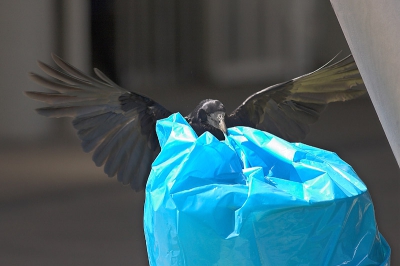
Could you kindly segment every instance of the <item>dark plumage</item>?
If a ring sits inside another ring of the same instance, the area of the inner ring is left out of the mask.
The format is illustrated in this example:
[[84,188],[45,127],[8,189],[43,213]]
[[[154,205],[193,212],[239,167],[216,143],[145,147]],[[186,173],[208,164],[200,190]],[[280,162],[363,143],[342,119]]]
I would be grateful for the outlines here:
[[[130,184],[134,190],[144,189],[153,159],[158,155],[160,148],[155,131],[156,121],[169,116],[171,112],[149,98],[118,86],[97,69],[94,71],[101,80],[87,76],[58,57],[53,55],[54,62],[64,71],[60,71],[39,61],[39,66],[46,74],[59,80],[54,81],[33,73],[29,74],[32,80],[55,92],[51,93],[27,91],[26,95],[33,99],[45,102],[51,106],[37,109],[39,114],[50,117],[73,117],[73,124],[82,143],[83,151],[88,152],[93,151],[93,160],[98,167],[104,165],[104,172],[111,177],[117,175],[118,180],[124,184]],[[227,128],[235,126],[248,126],[266,131],[290,141],[302,141],[309,131],[309,125],[317,121],[319,115],[328,103],[353,99],[365,93],[365,89],[355,87],[363,81],[351,55],[336,63],[326,65],[315,71],[289,81],[271,86],[252,95],[230,114],[226,115],[225,107],[219,100],[205,99],[185,118],[199,136],[208,130],[221,141]]]

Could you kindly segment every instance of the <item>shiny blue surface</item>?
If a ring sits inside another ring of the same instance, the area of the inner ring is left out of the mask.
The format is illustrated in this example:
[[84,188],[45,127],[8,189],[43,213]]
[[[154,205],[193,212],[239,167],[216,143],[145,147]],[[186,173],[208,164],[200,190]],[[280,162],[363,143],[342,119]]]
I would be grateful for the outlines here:
[[144,227],[150,265],[338,265],[389,265],[390,248],[377,229],[372,201],[365,186],[351,167],[334,153],[299,143],[289,143],[268,133],[245,127],[230,128],[226,141],[219,141],[208,133],[198,137],[180,114],[175,114],[157,123],[157,132],[162,149],[155,161],[147,184],[144,220]]

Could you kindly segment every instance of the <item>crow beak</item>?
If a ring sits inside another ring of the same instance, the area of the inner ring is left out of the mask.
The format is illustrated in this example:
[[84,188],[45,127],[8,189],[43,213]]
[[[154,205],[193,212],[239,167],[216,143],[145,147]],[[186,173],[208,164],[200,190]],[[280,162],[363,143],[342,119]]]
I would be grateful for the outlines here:
[[220,130],[225,134],[226,134],[227,130],[224,118],[224,114],[219,114],[218,117],[218,121],[219,121],[218,125]]
[[226,134],[227,128],[226,130],[225,117],[225,113],[221,112],[216,112],[209,114],[207,119],[207,123],[212,126],[219,129],[220,130],[225,134]]

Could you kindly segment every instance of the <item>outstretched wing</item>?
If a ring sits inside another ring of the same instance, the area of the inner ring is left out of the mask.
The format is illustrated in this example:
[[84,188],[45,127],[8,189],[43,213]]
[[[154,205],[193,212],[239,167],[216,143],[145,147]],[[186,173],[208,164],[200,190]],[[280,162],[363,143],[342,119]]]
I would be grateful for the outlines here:
[[37,83],[53,91],[52,93],[31,91],[25,92],[30,98],[44,102],[51,106],[37,109],[39,114],[49,117],[73,117],[73,124],[82,143],[83,150],[87,152],[94,151],[92,159],[98,167],[104,165],[104,172],[110,177],[117,175],[118,180],[124,184],[130,184],[133,189],[142,190],[145,186],[153,160],[158,155],[160,148],[155,131],[156,121],[162,118],[168,117],[171,113],[159,104],[144,96],[126,90],[118,86],[97,69],[94,70],[100,80],[88,76],[56,56],[52,55],[54,61],[64,71],[60,71],[42,62],[38,62],[39,66],[45,73],[59,81],[51,80],[33,73],[30,74],[31,79]]
[[363,95],[366,91],[363,87],[355,87],[363,82],[353,57],[350,55],[339,62],[329,65],[332,60],[326,65],[315,71],[286,82],[274,85],[258,92],[252,95],[241,105],[228,116],[226,120],[227,127],[238,126],[243,125],[257,128],[271,133],[289,141],[300,141],[304,139],[309,131],[309,125],[317,121],[321,112],[329,102],[346,101]]

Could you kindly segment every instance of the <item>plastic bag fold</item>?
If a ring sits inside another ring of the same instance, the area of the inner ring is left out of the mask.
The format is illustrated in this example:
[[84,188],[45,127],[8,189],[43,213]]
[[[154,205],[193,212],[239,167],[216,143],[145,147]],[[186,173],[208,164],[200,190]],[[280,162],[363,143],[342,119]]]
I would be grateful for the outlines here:
[[220,141],[207,132],[199,137],[179,113],[157,122],[156,129],[162,151],[153,163],[146,189],[144,228],[150,265],[325,265],[390,265],[390,248],[377,229],[372,202],[366,187],[351,167],[334,153],[300,143],[289,143],[269,133],[246,127],[229,128],[226,141]]

